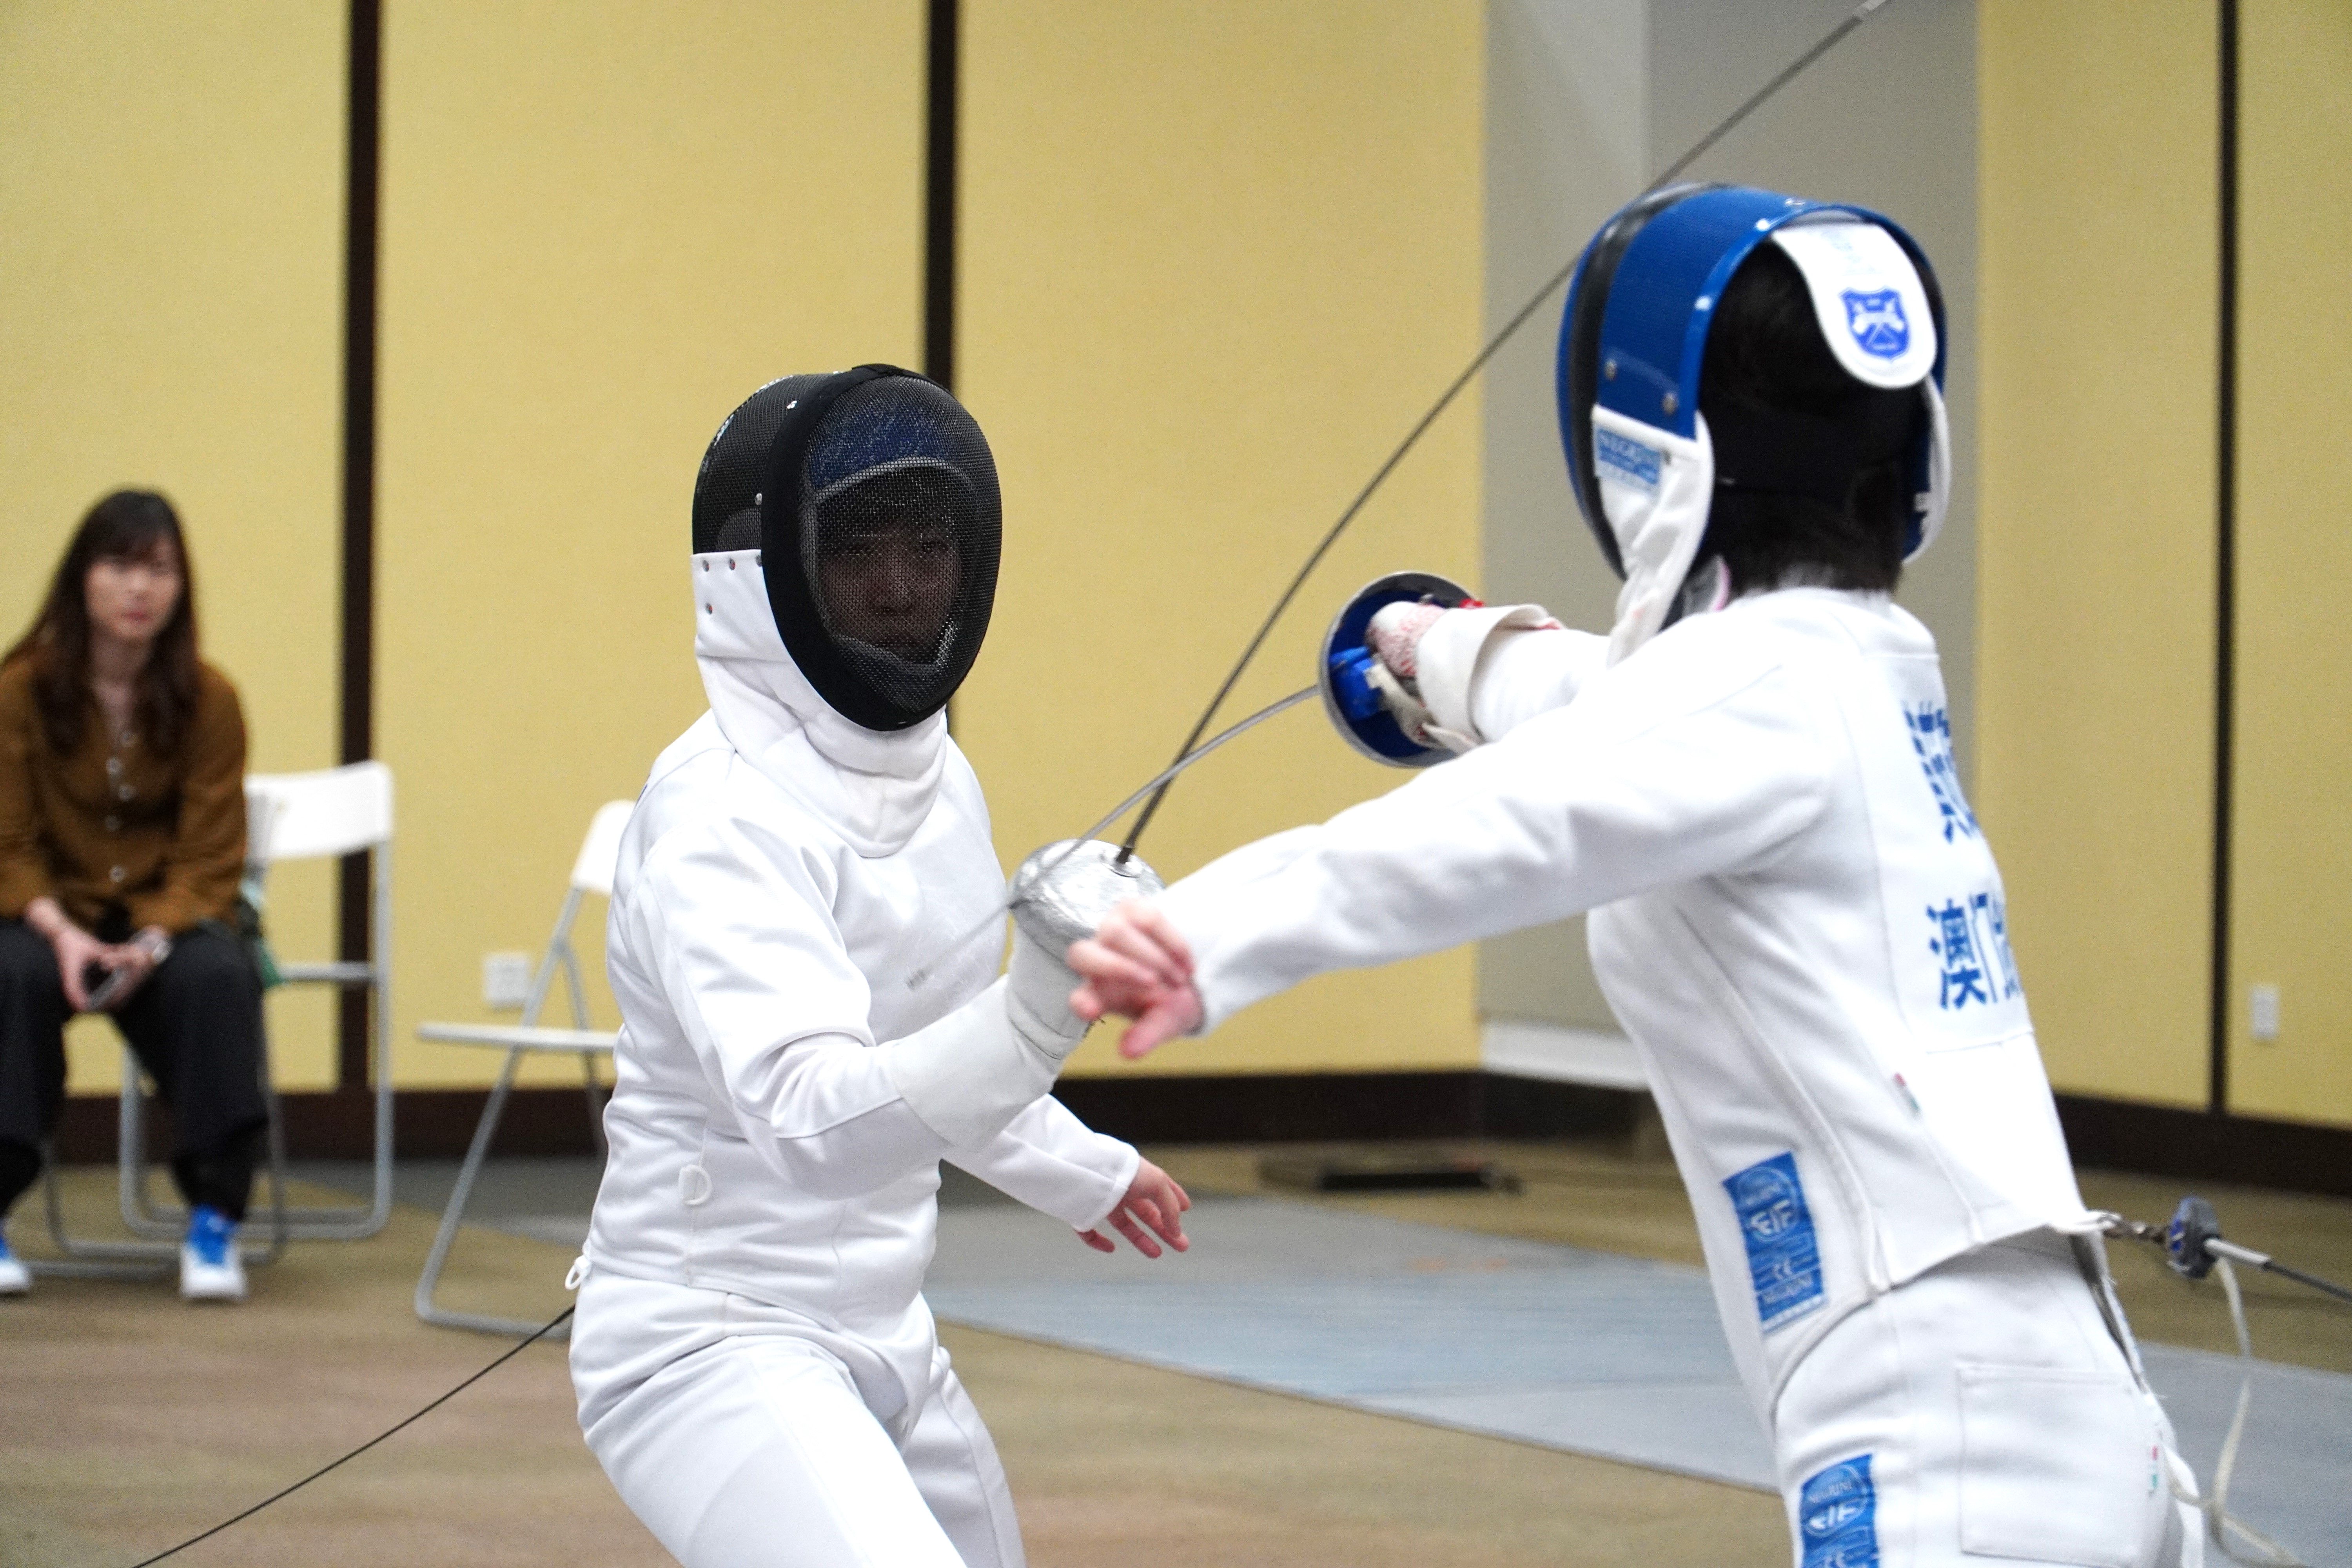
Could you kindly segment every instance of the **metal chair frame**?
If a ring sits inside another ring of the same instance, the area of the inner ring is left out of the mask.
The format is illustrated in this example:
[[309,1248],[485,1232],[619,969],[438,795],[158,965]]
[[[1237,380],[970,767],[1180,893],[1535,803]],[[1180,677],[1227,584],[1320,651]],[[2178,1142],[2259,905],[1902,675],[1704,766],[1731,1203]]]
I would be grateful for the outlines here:
[[[55,1157],[44,1148],[44,1209],[48,1234],[60,1258],[23,1259],[36,1277],[149,1279],[168,1277],[177,1267],[179,1242],[186,1222],[160,1233],[175,1239],[121,1242],[83,1240],[71,1236],[66,1228]],[[268,1244],[240,1243],[241,1257],[247,1267],[264,1267],[280,1259],[292,1235],[286,1190],[283,1129],[276,1095],[268,1089],[269,1069],[266,1030],[262,1037],[260,1066],[268,1110],[268,1167],[271,1196]],[[135,1057],[126,1045],[122,1050],[123,1076],[118,1132],[121,1148],[135,1156],[119,1159],[121,1197],[127,1217],[135,1184],[143,1177],[143,1147],[137,1141],[144,1136],[136,1104],[143,1091]],[[156,1236],[155,1229],[142,1226],[135,1234]]]
[[[43,1149],[45,1216],[50,1238],[62,1257],[25,1260],[37,1277],[150,1279],[167,1277],[177,1262],[177,1240],[89,1241],[73,1237],[67,1229],[53,1151]],[[118,1104],[118,1192],[121,1213],[136,1236],[175,1238],[184,1228],[184,1210],[176,1228],[152,1209],[145,1195],[143,1087],[135,1056],[125,1042],[121,1052],[122,1078]],[[272,1084],[266,1018],[259,1036],[259,1078],[267,1112],[267,1141],[271,1195],[269,1241],[268,1246],[240,1245],[241,1256],[249,1268],[277,1262],[290,1237],[289,1211],[285,1200],[285,1156],[281,1110]],[[264,862],[258,847],[267,843],[270,805],[268,795],[247,791],[248,879],[257,878]]]
[[[421,1040],[504,1049],[506,1055],[478,1124],[415,1291],[415,1312],[425,1322],[484,1332],[521,1335],[538,1331],[540,1323],[444,1308],[435,1299],[474,1185],[488,1153],[520,1067],[526,1057],[540,1053],[574,1054],[581,1062],[592,1140],[600,1156],[607,1151],[601,1122],[604,1095],[595,1071],[595,1058],[613,1052],[618,1035],[591,1028],[572,930],[587,893],[610,896],[620,834],[634,803],[614,801],[599,809],[591,825],[545,952],[534,973],[518,1026],[424,1023],[415,1031]],[[544,1027],[538,1023],[560,971],[564,981],[572,1028]],[[546,1336],[551,1339],[568,1338],[568,1325]]]
[[[264,1089],[268,1104],[273,1176],[282,1214],[276,1221],[289,1239],[364,1239],[379,1233],[388,1221],[394,1196],[394,1104],[391,941],[393,903],[390,770],[380,763],[362,763],[321,773],[381,778],[386,804],[383,832],[348,849],[370,855],[373,889],[369,958],[361,961],[280,962],[278,966],[282,984],[366,988],[371,993],[373,1052],[373,1184],[367,1205],[283,1207],[283,1131],[278,1093],[266,1079]],[[187,1224],[184,1207],[154,1205],[147,1191],[143,1150],[143,1097],[138,1092],[136,1068],[125,1052],[120,1205],[123,1222],[136,1236],[176,1237]],[[276,827],[274,804],[257,810],[255,801],[270,802],[270,774],[248,779],[248,819],[250,877],[260,886],[276,857],[269,842]],[[278,775],[309,783],[322,774]],[[255,816],[264,820],[258,834],[250,830]],[[268,1060],[266,1019],[263,1055]],[[286,858],[318,858],[309,853]]]

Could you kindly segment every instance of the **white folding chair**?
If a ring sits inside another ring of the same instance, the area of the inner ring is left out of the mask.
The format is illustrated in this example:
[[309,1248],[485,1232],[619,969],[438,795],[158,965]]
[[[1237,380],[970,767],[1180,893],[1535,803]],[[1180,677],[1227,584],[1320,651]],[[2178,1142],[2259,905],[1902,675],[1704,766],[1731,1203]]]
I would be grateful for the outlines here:
[[[285,861],[368,853],[372,859],[373,903],[368,957],[360,961],[278,962],[281,983],[366,989],[372,1005],[373,1110],[373,1190],[367,1205],[286,1207],[283,1202],[283,1142],[276,1092],[265,1076],[264,1091],[270,1109],[271,1159],[283,1237],[294,1239],[362,1239],[380,1232],[389,1218],[394,1187],[394,1093],[391,1019],[393,775],[386,764],[371,761],[303,773],[247,775],[248,876],[260,886],[269,867]],[[137,1092],[137,1072],[126,1051],[126,1082],[121,1100],[122,1219],[137,1235],[177,1236],[185,1215],[152,1205],[144,1188],[142,1096]]]
[[[118,1188],[121,1219],[133,1234],[156,1239],[130,1242],[87,1241],[72,1237],[66,1228],[54,1160],[46,1161],[45,1204],[49,1233],[63,1259],[37,1261],[37,1273],[140,1279],[168,1273],[177,1255],[176,1238],[185,1223],[184,1211],[156,1208],[147,1194],[144,1150],[144,1086],[135,1057],[126,1047],[123,1051],[118,1121]],[[280,1107],[273,1088],[265,1021],[259,1046],[259,1079],[268,1114],[267,1139],[271,1196],[269,1240],[266,1247],[246,1243],[241,1249],[248,1266],[275,1262],[291,1236],[293,1216],[285,1201],[285,1152]],[[265,777],[246,780],[246,882],[256,892],[266,880],[274,828],[281,817],[279,791]]]
[[[593,1142],[600,1154],[605,1150],[595,1058],[612,1054],[618,1037],[614,1033],[590,1029],[581,973],[570,934],[585,896],[611,897],[622,835],[635,803],[615,800],[596,811],[571,874],[568,889],[545,952],[536,969],[519,1026],[425,1022],[415,1031],[421,1040],[502,1049],[507,1053],[467,1153],[416,1288],[415,1303],[417,1315],[429,1323],[501,1334],[533,1332],[539,1323],[448,1310],[436,1304],[435,1295],[476,1179],[486,1158],[519,1068],[525,1058],[535,1053],[572,1054],[581,1059]],[[538,1023],[559,970],[565,979],[572,1028],[544,1027]],[[567,1337],[562,1330],[548,1337]]]

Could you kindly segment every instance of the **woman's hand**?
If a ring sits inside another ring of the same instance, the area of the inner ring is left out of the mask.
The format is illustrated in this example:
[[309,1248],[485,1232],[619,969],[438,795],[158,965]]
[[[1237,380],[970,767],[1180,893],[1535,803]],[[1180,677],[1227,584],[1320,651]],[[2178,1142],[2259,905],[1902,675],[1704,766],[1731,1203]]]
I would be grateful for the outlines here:
[[131,942],[107,948],[99,960],[121,978],[105,1005],[110,1012],[122,1005],[156,969],[170,948],[169,936],[159,928],[150,927],[138,933]]
[[108,955],[115,950],[74,924],[54,900],[45,897],[33,900],[24,913],[26,922],[50,943],[58,963],[63,990],[71,1008],[78,1013],[88,1009],[88,993],[82,983],[83,971],[93,963],[110,970],[114,967]]
[[[1162,1249],[1145,1227],[1179,1252],[1189,1250],[1189,1240],[1182,1232],[1181,1215],[1191,1206],[1188,1194],[1166,1173],[1148,1160],[1139,1161],[1137,1174],[1118,1205],[1108,1215],[1106,1220],[1147,1258],[1158,1258]],[[1092,1248],[1108,1253],[1117,1251],[1116,1243],[1097,1230],[1078,1232],[1080,1239]]]
[[1192,958],[1180,934],[1155,905],[1139,900],[1120,905],[1105,920],[1093,937],[1072,944],[1066,962],[1086,980],[1069,1001],[1073,1013],[1090,1023],[1111,1014],[1137,1020],[1121,1036],[1119,1053],[1129,1059],[1139,1058],[1168,1039],[1197,1030],[1204,1009],[1192,980]]

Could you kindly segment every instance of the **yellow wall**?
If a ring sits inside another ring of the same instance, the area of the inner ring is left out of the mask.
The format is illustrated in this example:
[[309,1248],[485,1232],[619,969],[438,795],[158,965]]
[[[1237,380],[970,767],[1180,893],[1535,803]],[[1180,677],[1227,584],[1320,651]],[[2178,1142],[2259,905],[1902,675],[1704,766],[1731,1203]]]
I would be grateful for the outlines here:
[[[497,1058],[412,1038],[421,1018],[481,1018],[481,956],[489,950],[539,950],[593,808],[636,793],[655,755],[702,710],[686,584],[693,475],[710,434],[739,400],[776,374],[919,356],[923,34],[919,4],[738,3],[698,6],[690,24],[658,0],[492,5],[417,0],[386,7],[377,742],[399,787],[397,1080],[411,1085],[482,1082]],[[580,934],[601,1016],[614,1016],[602,980],[602,903],[591,903]],[[577,1069],[552,1061],[541,1071],[560,1081]]]
[[[183,4],[0,4],[0,636],[12,642],[30,618],[72,529],[97,497],[124,483],[162,489],[182,510],[197,574],[204,651],[241,688],[255,770],[306,770],[336,761],[340,367],[344,31],[341,6],[296,3]],[[332,1081],[332,1039],[324,998],[315,994],[271,1000],[273,1044],[280,1085],[301,1089]],[[326,867],[285,868],[275,886],[271,924],[289,952],[329,955],[332,898]],[[88,1020],[72,1032],[74,1088],[110,1093],[121,1077],[110,1029]]]
[[[405,1084],[480,1082],[490,1062],[409,1039],[421,1017],[478,1017],[481,954],[541,943],[580,831],[699,709],[680,578],[693,464],[719,416],[769,374],[920,354],[923,9],[918,3],[715,6],[691,29],[652,2],[415,4],[386,8],[377,746],[400,778],[399,1050]],[[1009,542],[995,632],[955,719],[992,798],[1005,860],[1078,826],[1160,764],[1302,552],[1478,342],[1483,13],[1468,2],[1347,8],[966,0],[959,389],[990,430],[1004,473]],[[2193,1106],[2205,1093],[2212,790],[2215,62],[2213,11],[2200,0],[1985,0],[1979,10],[1982,389],[1979,805],[2002,857],[2046,1055],[2061,1089]],[[20,627],[74,519],[111,484],[158,484],[188,515],[210,651],[245,691],[257,769],[325,766],[334,751],[343,50],[340,6],[60,4],[0,4],[0,633]],[[2352,844],[2341,826],[2344,531],[2331,521],[2348,486],[2329,391],[2352,347],[2333,298],[2352,222],[2336,171],[2352,162],[2352,21],[2321,0],[2280,1],[2245,13],[2233,1109],[2352,1121],[2352,994],[2333,958]],[[1145,1071],[1465,1067],[1476,1059],[1470,957],[1459,953],[1305,987]],[[1477,410],[1465,400],[1392,481],[1301,598],[1226,717],[1303,682],[1321,623],[1357,581],[1398,565],[1476,570]],[[1311,708],[1284,717],[1182,782],[1146,847],[1171,877],[1257,834],[1318,816],[1399,781],[1345,751]],[[272,1002],[281,1082],[326,1083],[332,1033],[319,997]],[[319,867],[282,873],[273,914],[281,946],[309,955],[329,945],[329,879]],[[116,1055],[99,1025],[77,1032],[76,1087],[110,1089]],[[2283,986],[2285,1038],[2246,1038],[2246,985]],[[590,910],[583,947],[600,968],[601,910]],[[1097,1040],[1078,1070],[1118,1070]]]
[[[2346,258],[2352,247],[2352,9],[2330,0],[2267,0],[2242,10],[2237,742],[2233,810],[2231,1109],[2240,1113],[2352,1123],[2352,978],[2344,961],[2352,874],[2352,827],[2345,782],[2352,776],[2352,632],[2343,603],[2352,574],[2352,465],[2343,412],[2352,397],[2352,310],[2345,305]],[[2249,1037],[2248,987],[2256,983],[2280,986],[2284,1030],[2275,1044]]]
[[[957,705],[956,730],[987,789],[1005,863],[1079,829],[1165,763],[1228,665],[1311,545],[1426,405],[1477,349],[1480,324],[1483,13],[1476,4],[1270,6],[1241,0],[1179,5],[966,0],[959,390],[988,430],[1003,476],[1007,517],[1003,576],[989,647]],[[1246,1014],[1211,1039],[1162,1051],[1146,1068],[1178,1072],[1465,1067],[1476,1061],[1471,954],[1465,950],[1377,973],[1326,978]],[[1391,482],[1309,586],[1234,699],[1232,719],[1311,679],[1311,647],[1344,594],[1377,573],[1412,565],[1471,577],[1478,561],[1477,408],[1467,396]],[[1403,775],[1357,759],[1310,707],[1282,716],[1183,778],[1143,845],[1148,858],[1171,879],[1229,847],[1393,786]],[[1082,1048],[1075,1071],[1118,1070],[1105,1030]]]
[[2214,9],[2200,0],[1988,0],[1979,9],[1981,389],[1978,805],[2004,869],[2016,942],[2049,1070],[2060,1089],[2201,1107],[2207,1075],[2213,748],[2217,95]]

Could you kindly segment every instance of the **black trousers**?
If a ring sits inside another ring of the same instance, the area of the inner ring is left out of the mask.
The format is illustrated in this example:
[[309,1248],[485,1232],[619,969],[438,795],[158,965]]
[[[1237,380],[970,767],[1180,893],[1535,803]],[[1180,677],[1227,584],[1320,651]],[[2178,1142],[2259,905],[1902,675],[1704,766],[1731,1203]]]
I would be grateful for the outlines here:
[[[213,1206],[238,1222],[244,1218],[268,1111],[260,1082],[260,986],[242,944],[220,931],[199,927],[175,938],[172,953],[111,1016],[173,1112],[176,1139],[172,1171],[184,1201]],[[30,1187],[39,1170],[38,1146],[54,1127],[62,1105],[66,1071],[62,1028],[70,1014],[53,948],[20,920],[0,920],[0,1216]]]

